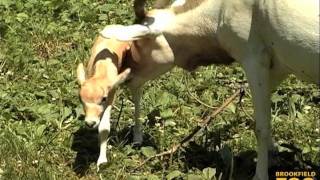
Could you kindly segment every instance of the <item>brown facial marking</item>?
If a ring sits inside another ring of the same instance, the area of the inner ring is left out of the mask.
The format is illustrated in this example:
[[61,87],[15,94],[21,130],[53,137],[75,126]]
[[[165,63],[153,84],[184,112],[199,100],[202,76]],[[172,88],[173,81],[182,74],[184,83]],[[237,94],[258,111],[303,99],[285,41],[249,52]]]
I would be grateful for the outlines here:
[[86,116],[97,117],[99,117],[101,114],[103,110],[103,108],[101,104],[101,102],[103,98],[104,93],[102,88],[98,86],[90,85],[93,84],[94,84],[95,79],[89,79],[81,88],[80,93],[81,101],[82,99],[84,109]]

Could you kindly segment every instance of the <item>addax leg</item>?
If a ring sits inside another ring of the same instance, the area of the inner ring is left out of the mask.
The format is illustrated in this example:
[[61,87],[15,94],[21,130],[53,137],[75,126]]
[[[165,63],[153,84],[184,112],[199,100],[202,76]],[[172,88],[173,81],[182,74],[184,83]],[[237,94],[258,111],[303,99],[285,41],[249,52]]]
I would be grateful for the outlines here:
[[270,85],[270,64],[267,52],[258,44],[255,44],[245,60],[244,60],[243,64],[248,80],[250,88],[252,94],[254,109],[254,115],[256,123],[255,129],[258,145],[258,156],[257,160],[256,173],[254,179],[257,180],[268,180],[268,151],[272,143],[271,132],[271,103],[270,96],[271,92]]
[[136,145],[140,146],[142,144],[143,138],[142,127],[141,122],[139,118],[140,118],[140,101],[142,92],[141,88],[134,88],[136,89],[132,89],[133,101],[135,106],[134,119],[135,124],[133,130],[133,141],[134,145]]

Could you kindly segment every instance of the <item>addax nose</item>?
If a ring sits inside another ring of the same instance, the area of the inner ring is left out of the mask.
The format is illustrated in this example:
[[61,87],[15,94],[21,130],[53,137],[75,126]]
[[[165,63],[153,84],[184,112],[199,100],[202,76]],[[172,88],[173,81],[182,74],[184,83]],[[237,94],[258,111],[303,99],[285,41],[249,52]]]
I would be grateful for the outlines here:
[[92,121],[87,121],[86,124],[86,126],[90,128],[94,128],[96,124],[96,122]]

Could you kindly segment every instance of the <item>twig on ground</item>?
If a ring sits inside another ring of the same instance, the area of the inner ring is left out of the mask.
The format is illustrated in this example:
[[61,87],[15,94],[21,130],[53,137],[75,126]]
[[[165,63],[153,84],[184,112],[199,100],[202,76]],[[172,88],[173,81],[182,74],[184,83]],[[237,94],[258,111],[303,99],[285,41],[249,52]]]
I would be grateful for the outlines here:
[[121,104],[118,116],[115,128],[117,131],[119,123],[122,113],[124,104],[124,101],[122,97],[121,100]]
[[206,118],[203,122],[196,127],[195,127],[193,131],[178,144],[173,146],[172,148],[168,150],[155,155],[148,158],[144,161],[137,167],[134,169],[137,169],[141,167],[146,163],[152,159],[157,157],[161,157],[167,155],[171,155],[176,152],[179,148],[184,146],[188,144],[193,137],[202,129],[208,125],[212,120],[213,119],[229,105],[241,92],[241,90],[239,89],[231,96],[219,107],[209,115]]
[[217,109],[217,107],[212,107],[214,106],[209,105],[202,101],[190,92],[189,87],[188,89],[189,85],[189,82],[187,78],[186,77],[184,78],[186,83],[187,88],[186,88],[189,95],[199,103],[208,108],[213,109]]

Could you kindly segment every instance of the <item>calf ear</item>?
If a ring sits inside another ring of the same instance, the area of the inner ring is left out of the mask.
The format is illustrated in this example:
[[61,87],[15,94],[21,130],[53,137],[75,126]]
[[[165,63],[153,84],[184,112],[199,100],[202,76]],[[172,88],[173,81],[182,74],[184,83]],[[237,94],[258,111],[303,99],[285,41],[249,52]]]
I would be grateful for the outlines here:
[[77,76],[78,82],[81,86],[85,81],[85,71],[83,63],[80,63],[77,68]]
[[137,24],[128,26],[118,25],[111,25],[107,26],[101,31],[100,32],[101,36],[105,37],[106,38],[112,38],[116,39],[120,41],[131,41],[140,39],[148,37],[154,37],[160,34],[160,31],[156,30],[151,30],[148,26]]
[[117,79],[114,85],[114,87],[116,87],[123,83],[129,76],[131,71],[131,70],[132,69],[128,68],[126,69],[117,76]]

